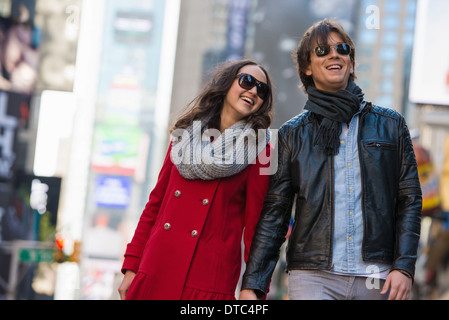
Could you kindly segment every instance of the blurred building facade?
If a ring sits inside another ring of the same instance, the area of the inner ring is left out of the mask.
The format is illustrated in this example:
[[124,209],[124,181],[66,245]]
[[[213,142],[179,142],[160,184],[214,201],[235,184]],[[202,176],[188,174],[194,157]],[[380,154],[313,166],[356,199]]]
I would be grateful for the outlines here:
[[[39,21],[39,8],[35,0],[11,1],[2,0],[0,6],[0,169],[0,297],[28,299],[36,298],[36,293],[32,288],[35,274],[42,270],[35,262],[44,259],[44,253],[49,253],[41,247],[19,248],[15,245],[22,242],[43,243],[53,236],[56,227],[61,185],[61,177],[37,176],[32,170],[36,132],[34,117],[38,114],[35,107],[35,99],[39,94],[40,71],[42,58],[42,39],[45,32]],[[42,291],[48,292],[48,286],[44,285]],[[53,255],[46,255],[45,260],[51,259]],[[19,260],[26,263],[20,265]],[[51,277],[47,282],[51,284]]]
[[400,0],[384,1],[361,0],[359,25],[356,40],[358,63],[356,70],[359,84],[363,89],[367,99],[376,104],[392,108],[407,116],[413,112],[408,103],[408,92],[410,77],[410,71],[413,48],[417,0],[404,1]]

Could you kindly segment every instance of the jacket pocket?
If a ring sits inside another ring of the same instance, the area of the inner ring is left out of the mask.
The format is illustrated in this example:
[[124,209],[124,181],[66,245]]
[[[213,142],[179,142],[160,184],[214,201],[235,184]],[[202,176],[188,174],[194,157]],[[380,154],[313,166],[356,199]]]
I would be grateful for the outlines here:
[[393,171],[398,170],[399,160],[399,156],[398,152],[399,150],[398,145],[390,141],[380,140],[366,140],[362,142],[362,149],[363,159],[366,163],[370,163],[369,167],[377,171],[377,174],[383,175],[388,174],[388,171]]
[[382,150],[395,150],[397,149],[397,145],[393,143],[384,141],[365,141],[364,144],[366,148],[372,148]]
[[390,212],[394,211],[398,190],[400,167],[400,162],[399,147],[395,143],[377,140],[362,141],[361,159],[362,179],[364,192],[370,196],[365,199],[365,204],[373,209],[374,215],[376,212]]

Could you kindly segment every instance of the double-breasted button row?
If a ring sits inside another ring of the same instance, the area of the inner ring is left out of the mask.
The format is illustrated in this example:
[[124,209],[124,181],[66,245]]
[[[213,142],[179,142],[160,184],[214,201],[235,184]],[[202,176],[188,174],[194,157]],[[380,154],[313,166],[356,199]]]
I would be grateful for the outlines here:
[[[169,223],[165,223],[164,226],[163,226],[166,231],[170,230],[171,228],[171,224]],[[193,230],[192,232],[191,230],[191,235],[192,237],[196,237],[198,235],[198,231],[197,230]]]
[[[198,236],[198,231],[196,230],[192,230],[190,234],[192,235],[190,236],[194,238]],[[181,196],[181,192],[180,190],[176,190],[174,193],[174,196],[178,198]],[[171,227],[170,223],[165,223],[164,225],[164,229],[168,231],[169,229],[170,231]],[[208,200],[207,198],[202,200],[202,204],[205,206],[209,204],[209,198]]]
[[[205,198],[207,199],[203,199],[202,202],[204,206],[208,205],[209,203],[209,199]],[[177,190],[176,190],[174,194],[177,198],[181,196],[181,191]]]

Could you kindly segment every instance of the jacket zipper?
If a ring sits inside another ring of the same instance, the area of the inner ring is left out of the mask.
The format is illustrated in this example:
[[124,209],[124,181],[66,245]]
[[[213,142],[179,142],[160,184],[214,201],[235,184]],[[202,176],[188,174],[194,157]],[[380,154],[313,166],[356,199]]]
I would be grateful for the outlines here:
[[331,226],[330,247],[330,258],[328,264],[328,269],[331,270],[333,269],[333,241],[334,233],[335,207],[334,203],[335,197],[334,189],[335,179],[334,160],[334,156],[331,156],[331,175],[330,179],[331,183]]
[[[362,151],[361,146],[361,130],[362,122],[368,110],[363,109],[359,119],[358,128],[357,140],[358,148],[358,154],[360,166],[361,174],[360,173],[361,179],[361,198],[362,206],[363,230],[363,235],[361,251],[363,261],[366,261],[365,254],[366,232],[366,225],[365,208],[365,204],[364,181],[364,168],[362,160],[361,151]],[[371,108],[371,103],[367,107]]]

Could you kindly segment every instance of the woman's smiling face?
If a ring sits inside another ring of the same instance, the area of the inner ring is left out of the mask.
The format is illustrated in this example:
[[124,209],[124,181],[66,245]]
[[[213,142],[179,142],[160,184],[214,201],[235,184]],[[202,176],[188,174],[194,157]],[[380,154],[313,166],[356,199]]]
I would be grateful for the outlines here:
[[[255,86],[248,90],[242,88],[239,84],[237,77],[236,77],[225,98],[221,116],[227,125],[226,127],[235,123],[255,112],[260,108],[264,101],[257,95],[257,87]],[[267,79],[263,70],[259,67],[255,65],[246,65],[239,70],[238,74],[245,73],[251,75],[258,80],[264,83],[267,83]]]

